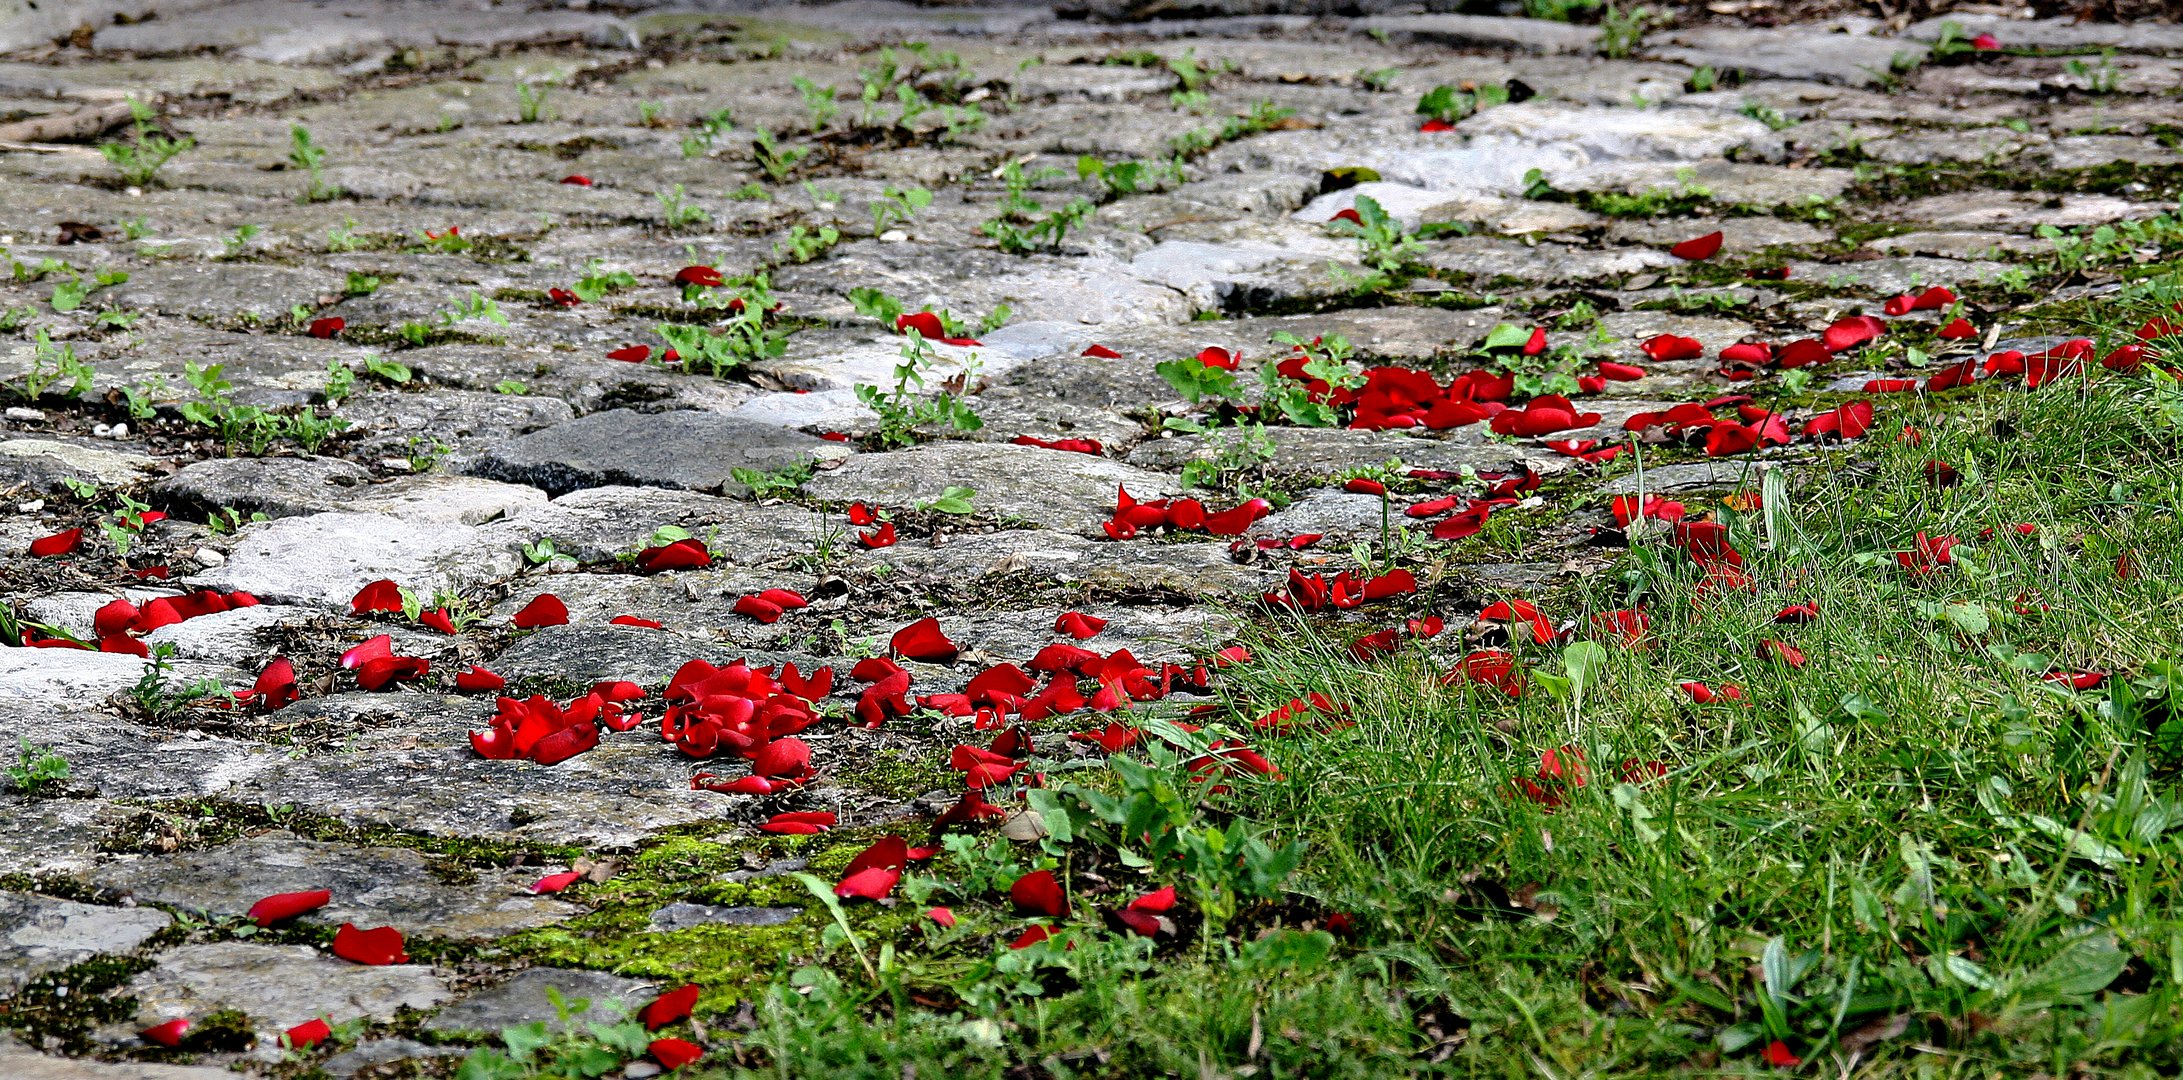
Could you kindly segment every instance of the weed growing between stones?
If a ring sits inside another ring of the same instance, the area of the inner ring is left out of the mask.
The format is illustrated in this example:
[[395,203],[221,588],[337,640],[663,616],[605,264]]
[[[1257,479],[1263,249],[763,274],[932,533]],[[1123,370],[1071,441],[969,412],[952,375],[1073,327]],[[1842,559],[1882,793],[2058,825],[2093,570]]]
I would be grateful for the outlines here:
[[175,138],[159,129],[157,111],[133,97],[127,102],[131,115],[130,139],[126,142],[108,142],[100,144],[100,152],[128,186],[142,188],[151,186],[162,168],[178,156],[194,148],[195,140],[190,137]]

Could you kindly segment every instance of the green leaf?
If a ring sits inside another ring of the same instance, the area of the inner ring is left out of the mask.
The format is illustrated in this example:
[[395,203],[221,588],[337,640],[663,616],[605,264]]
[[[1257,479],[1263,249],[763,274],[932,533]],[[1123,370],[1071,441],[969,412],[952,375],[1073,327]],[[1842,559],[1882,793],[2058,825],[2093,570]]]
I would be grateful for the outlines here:
[[2056,999],[2085,997],[2104,989],[2119,977],[2132,955],[2119,947],[2113,937],[2104,933],[2093,933],[2074,939],[2011,986],[2015,994],[2042,1004]]
[[1508,323],[1499,323],[1491,330],[1480,348],[1487,351],[1503,348],[1520,348],[1527,344],[1531,336],[1531,330]]
[[973,512],[972,499],[976,493],[973,488],[951,485],[946,487],[939,497],[919,505],[919,509],[927,509],[953,515],[966,515]]
[[540,1050],[551,1044],[553,1037],[544,1021],[535,1021],[527,1024],[509,1026],[502,1029],[501,1036],[502,1042],[507,1046],[510,1057],[519,1062],[527,1062]]
[[1561,657],[1562,664],[1569,677],[1572,694],[1580,701],[1590,686],[1594,685],[1594,675],[1603,669],[1608,660],[1607,650],[1597,642],[1585,641],[1571,644],[1563,650]]

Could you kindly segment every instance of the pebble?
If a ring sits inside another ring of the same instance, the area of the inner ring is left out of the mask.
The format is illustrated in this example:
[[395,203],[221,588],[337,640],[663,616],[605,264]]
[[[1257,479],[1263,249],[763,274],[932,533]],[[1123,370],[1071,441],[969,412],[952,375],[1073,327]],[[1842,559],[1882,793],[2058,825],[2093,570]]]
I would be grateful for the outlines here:
[[35,423],[44,423],[47,417],[41,410],[20,406],[6,408],[5,417],[12,420]]

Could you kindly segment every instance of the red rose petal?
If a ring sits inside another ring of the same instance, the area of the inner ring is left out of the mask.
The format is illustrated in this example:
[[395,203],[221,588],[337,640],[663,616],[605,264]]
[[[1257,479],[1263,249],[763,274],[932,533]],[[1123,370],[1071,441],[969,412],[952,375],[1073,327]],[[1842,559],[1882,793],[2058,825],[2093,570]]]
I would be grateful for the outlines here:
[[153,1026],[140,1032],[140,1037],[149,1042],[172,1048],[180,1045],[185,1032],[192,1022],[184,1018],[176,1018]]
[[695,984],[686,984],[680,988],[662,993],[640,1011],[637,1017],[649,1030],[654,1030],[689,1016],[701,993],[700,987]]
[[408,957],[405,951],[403,935],[393,927],[380,927],[367,930],[357,928],[353,923],[344,923],[336,933],[331,947],[335,955],[360,965],[381,966],[406,962]]
[[1040,914],[1057,918],[1065,916],[1068,909],[1067,900],[1059,883],[1051,871],[1039,870],[1019,877],[1010,887],[1010,897],[1017,910],[1024,914]]
[[330,903],[331,892],[323,889],[276,894],[261,898],[246,913],[259,927],[267,927],[318,909]]
[[665,1038],[652,1041],[646,1051],[665,1071],[673,1071],[700,1060],[703,1056],[703,1049],[695,1044],[679,1038]]
[[532,629],[568,624],[569,616],[566,606],[558,597],[549,592],[536,597],[512,617],[512,625],[518,629]]
[[316,1018],[296,1025],[283,1032],[283,1039],[289,1047],[296,1049],[308,1049],[331,1037],[332,1033],[330,1025],[322,1018]]
[[74,552],[80,545],[83,529],[77,528],[33,540],[27,550],[30,556],[42,558],[53,557]]
[[1670,248],[1670,254],[1678,258],[1693,261],[1709,259],[1720,251],[1724,237],[1721,231],[1711,233],[1678,243]]

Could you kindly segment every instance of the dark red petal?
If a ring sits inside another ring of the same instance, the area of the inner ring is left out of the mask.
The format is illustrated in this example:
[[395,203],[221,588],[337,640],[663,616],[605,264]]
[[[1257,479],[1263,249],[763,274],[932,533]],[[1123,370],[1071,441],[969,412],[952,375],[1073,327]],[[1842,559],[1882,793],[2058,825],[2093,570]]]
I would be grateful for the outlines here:
[[1059,883],[1051,871],[1039,870],[1019,877],[1010,888],[1010,899],[1020,913],[1039,914],[1057,918],[1065,916],[1068,910],[1067,900]]

